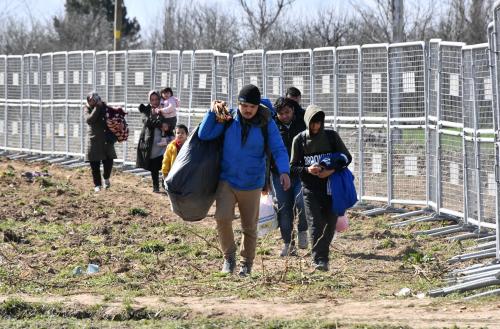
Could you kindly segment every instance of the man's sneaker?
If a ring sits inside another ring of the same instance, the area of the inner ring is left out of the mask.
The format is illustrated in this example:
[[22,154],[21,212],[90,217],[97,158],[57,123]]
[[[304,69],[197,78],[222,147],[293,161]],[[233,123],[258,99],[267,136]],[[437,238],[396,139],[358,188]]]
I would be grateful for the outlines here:
[[320,260],[318,261],[314,261],[313,264],[315,268],[315,270],[323,272],[325,272],[329,270],[328,261]]
[[154,187],[153,189],[153,193],[160,193],[160,191],[159,187]]
[[233,255],[227,258],[224,258],[224,261],[221,272],[224,273],[232,274],[234,271],[236,266],[236,262],[235,255]]
[[110,180],[108,179],[104,179],[104,187],[105,189],[109,189],[111,187]]
[[307,249],[308,245],[308,232],[307,230],[305,231],[299,231],[298,234],[298,248],[301,249]]
[[287,243],[284,244],[280,254],[280,257],[291,256],[297,256],[297,252],[295,246],[291,244]]
[[246,263],[242,263],[238,274],[240,275],[238,276],[244,277],[249,276],[251,274],[252,264]]
[[98,192],[101,191],[101,186],[95,186],[94,188],[94,192]]

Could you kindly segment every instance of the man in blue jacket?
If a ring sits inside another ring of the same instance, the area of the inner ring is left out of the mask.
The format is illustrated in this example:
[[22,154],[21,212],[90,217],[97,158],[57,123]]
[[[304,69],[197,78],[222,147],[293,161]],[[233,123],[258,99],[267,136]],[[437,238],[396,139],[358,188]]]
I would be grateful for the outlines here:
[[227,273],[233,273],[236,266],[236,247],[232,226],[235,204],[238,203],[241,220],[241,226],[243,235],[240,249],[241,261],[240,276],[246,276],[250,274],[255,256],[260,196],[265,183],[267,154],[271,154],[280,176],[280,182],[286,191],[290,186],[289,169],[289,158],[276,124],[271,119],[269,110],[261,106],[261,96],[260,91],[255,85],[246,85],[241,90],[238,97],[238,109],[233,116],[228,116],[225,122],[217,122],[214,109],[210,110],[204,118],[199,128],[198,134],[200,139],[205,140],[214,139],[224,134],[224,138],[222,154],[220,180],[217,191],[215,216],[219,238],[224,257],[222,272]]

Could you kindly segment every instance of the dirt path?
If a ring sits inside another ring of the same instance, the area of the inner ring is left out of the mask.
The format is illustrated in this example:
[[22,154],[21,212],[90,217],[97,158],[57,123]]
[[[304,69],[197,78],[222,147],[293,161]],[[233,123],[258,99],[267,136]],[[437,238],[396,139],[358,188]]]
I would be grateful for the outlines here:
[[[153,296],[134,298],[131,305],[134,308],[146,308],[152,310],[179,308],[186,309],[186,318],[241,318],[262,320],[271,319],[321,319],[344,324],[358,324],[408,326],[412,328],[449,327],[457,326],[471,328],[500,328],[500,301],[487,306],[480,306],[459,302],[445,302],[428,299],[394,299],[363,301],[357,301],[348,299],[328,300],[321,300],[310,303],[290,303],[284,299],[276,298],[267,300],[247,299],[240,299],[236,297],[209,298],[203,297],[164,297]],[[59,303],[69,308],[88,307],[102,304],[107,314],[123,308],[123,303],[117,300],[106,302],[103,296],[87,294],[67,296],[39,296],[35,297],[24,295],[16,296],[27,302],[38,303]],[[1,303],[10,296],[0,296]]]

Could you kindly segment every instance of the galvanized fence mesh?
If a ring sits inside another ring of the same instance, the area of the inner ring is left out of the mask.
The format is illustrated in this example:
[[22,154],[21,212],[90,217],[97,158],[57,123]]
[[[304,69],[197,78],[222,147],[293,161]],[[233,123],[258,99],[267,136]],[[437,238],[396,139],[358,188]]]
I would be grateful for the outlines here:
[[313,100],[312,102],[320,107],[325,113],[326,118],[324,119],[329,123],[334,123],[335,109],[334,107],[335,103],[335,60],[336,56],[334,47],[328,47],[326,48],[315,48],[313,51]]
[[440,52],[439,96],[438,121],[439,145],[440,145],[438,157],[439,167],[439,177],[441,205],[440,212],[446,213],[458,216],[463,216],[464,206],[463,175],[463,136],[462,132],[463,124],[462,95],[462,47],[465,45],[461,43],[440,42],[439,48]]
[[281,65],[282,67],[281,58],[281,51],[270,51],[265,54],[266,70],[265,96],[270,99],[275,99],[283,95],[283,87],[282,72]]
[[426,130],[426,111],[425,76],[426,72],[425,45],[421,42],[390,45],[388,50],[389,94],[389,118],[390,122],[389,129],[390,182],[389,193],[391,203],[412,204],[427,204],[427,159]]
[[84,74],[83,69],[83,52],[68,52],[68,85],[67,89],[68,93],[67,97],[68,125],[68,152],[72,154],[80,154],[82,151],[82,144],[83,114],[81,100],[82,99]]
[[194,51],[183,51],[181,59],[181,66],[180,89],[179,96],[181,100],[183,100],[179,109],[178,110],[178,122],[189,126],[191,109],[192,103],[192,89],[193,69]]
[[3,55],[0,55],[0,147],[6,147],[7,145],[8,128],[6,120],[7,120],[7,90],[8,86],[7,79],[7,56]]
[[388,171],[387,160],[388,146],[387,139],[388,127],[387,123],[388,107],[387,81],[388,77],[388,44],[382,44],[380,45],[370,45],[361,47],[361,69],[362,73],[361,80],[361,139],[362,143],[361,150],[362,176],[361,197],[365,200],[389,201],[387,193]]
[[[84,154],[87,126],[84,121],[82,108],[87,93],[95,89],[109,105],[127,108],[130,133],[127,143],[117,145],[118,160],[132,165],[135,161],[137,145],[143,124],[138,105],[147,102],[148,90],[170,87],[179,99],[178,122],[186,124],[191,130],[198,124],[214,99],[226,100],[236,108],[238,91],[250,82],[261,89],[263,97],[268,97],[274,103],[277,97],[283,96],[287,87],[294,86],[301,91],[303,108],[314,102],[326,112],[326,126],[336,128],[354,158],[350,168],[355,175],[355,183],[362,200],[398,204],[428,205],[438,212],[457,216],[471,224],[493,229],[498,226],[498,141],[498,85],[497,81],[499,38],[492,23],[488,30],[489,44],[470,46],[433,39],[427,47],[420,42],[275,51],[251,50],[232,56],[212,50],[182,51],[78,51],[16,56],[0,56],[0,145],[2,149],[80,156]],[[496,9],[495,22],[500,23],[499,13]]]
[[42,143],[42,150],[47,153],[54,152],[53,133],[52,93],[52,54],[42,54],[41,59],[41,71],[42,75],[41,78],[42,84],[41,88],[42,92],[41,94],[42,114],[42,137],[41,135]]
[[242,52],[241,54],[237,54],[232,57],[232,61],[231,68],[232,66],[231,78],[232,76],[231,83],[231,107],[235,109],[238,103],[237,99],[238,97],[238,92],[243,85],[244,73],[244,58],[243,60],[244,55]]
[[11,127],[7,131],[7,141],[6,146],[10,148],[22,148],[22,132],[23,128],[22,123],[22,56],[12,55],[7,56],[7,81],[8,85],[7,94],[7,112],[6,117],[7,127]]
[[311,63],[312,57],[312,51],[309,49],[304,49],[302,50],[287,50],[282,52],[282,66],[283,88],[285,89],[292,86],[298,89],[301,93],[301,103],[310,105],[312,97],[312,67]]

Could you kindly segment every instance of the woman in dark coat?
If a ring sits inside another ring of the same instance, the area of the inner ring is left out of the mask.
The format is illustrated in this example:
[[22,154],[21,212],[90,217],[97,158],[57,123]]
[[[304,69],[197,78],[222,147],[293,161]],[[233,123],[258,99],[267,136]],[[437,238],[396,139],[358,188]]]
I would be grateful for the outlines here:
[[114,146],[115,138],[111,131],[108,128],[106,124],[106,111],[107,107],[96,92],[92,92],[87,95],[87,103],[84,108],[85,115],[87,124],[89,125],[87,146],[86,159],[90,164],[93,178],[95,192],[99,192],[102,187],[101,173],[100,166],[102,161],[104,171],[103,175],[104,179],[104,188],[110,188],[110,183],[109,178],[110,178],[113,165],[113,159],[117,158]]
[[136,167],[145,169],[151,172],[153,183],[153,192],[159,192],[159,172],[162,163],[163,155],[165,149],[157,146],[158,141],[161,140],[161,133],[160,128],[164,119],[161,115],[160,96],[156,91],[150,91],[148,95],[149,105],[140,104],[139,110],[142,114],[143,127],[141,132],[137,150]]

